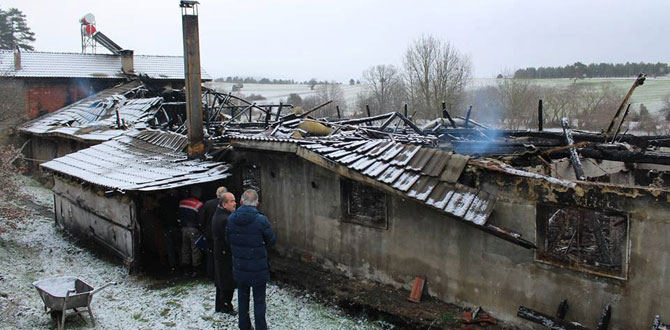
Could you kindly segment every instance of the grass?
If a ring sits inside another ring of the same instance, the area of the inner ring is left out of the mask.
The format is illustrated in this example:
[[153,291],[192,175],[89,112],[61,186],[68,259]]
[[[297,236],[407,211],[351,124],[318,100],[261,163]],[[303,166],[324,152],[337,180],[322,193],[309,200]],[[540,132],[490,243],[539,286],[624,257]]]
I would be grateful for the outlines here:
[[165,308],[160,312],[160,316],[165,317],[168,315],[171,310],[170,308]]

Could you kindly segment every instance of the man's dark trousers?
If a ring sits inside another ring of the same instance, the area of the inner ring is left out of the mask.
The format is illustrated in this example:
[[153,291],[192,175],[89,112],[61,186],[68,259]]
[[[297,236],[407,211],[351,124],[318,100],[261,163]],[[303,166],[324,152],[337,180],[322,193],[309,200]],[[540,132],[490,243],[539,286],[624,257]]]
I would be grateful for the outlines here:
[[250,289],[253,290],[254,304],[254,310],[255,330],[267,330],[267,324],[265,319],[266,307],[266,284],[254,286],[253,287],[245,286],[238,286],[238,310],[240,330],[247,330],[251,329],[251,324],[249,316],[250,293]]
[[232,301],[234,290],[221,289],[217,287],[216,289],[215,312],[227,312],[233,310]]

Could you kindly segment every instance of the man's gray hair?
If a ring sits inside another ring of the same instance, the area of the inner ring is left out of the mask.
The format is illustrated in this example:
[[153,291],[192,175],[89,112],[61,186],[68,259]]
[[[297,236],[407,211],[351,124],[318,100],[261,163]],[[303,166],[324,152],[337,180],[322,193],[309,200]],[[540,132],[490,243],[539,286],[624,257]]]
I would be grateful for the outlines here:
[[224,194],[229,191],[227,189],[227,188],[223,186],[217,188],[216,193],[217,199],[222,199]]
[[254,207],[258,205],[258,195],[256,191],[252,189],[245,190],[241,197],[243,205],[250,206],[254,206]]

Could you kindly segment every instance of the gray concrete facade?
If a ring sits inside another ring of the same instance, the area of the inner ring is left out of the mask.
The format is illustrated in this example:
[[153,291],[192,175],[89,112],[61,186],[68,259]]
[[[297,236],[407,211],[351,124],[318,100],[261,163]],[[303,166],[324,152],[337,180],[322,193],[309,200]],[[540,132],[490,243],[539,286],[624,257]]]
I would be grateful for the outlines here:
[[269,218],[277,235],[277,247],[280,252],[350,275],[410,289],[413,279],[419,275],[426,275],[429,294],[442,300],[470,306],[481,306],[498,318],[527,328],[539,328],[515,316],[520,304],[553,316],[560,301],[567,298],[571,306],[566,320],[578,321],[588,327],[595,328],[605,305],[611,303],[613,313],[609,329],[639,329],[651,326],[654,315],[667,313],[670,308],[670,284],[666,280],[670,246],[670,195],[665,190],[585,183],[568,186],[545,182],[541,179],[519,177],[469,166],[465,173],[477,187],[497,195],[498,201],[489,222],[517,231],[530,241],[536,241],[537,208],[546,203],[598,210],[614,210],[628,216],[627,271],[623,279],[548,264],[537,260],[535,251],[515,245],[430,209],[422,204],[387,194],[387,229],[374,228],[343,221],[340,175],[288,153],[246,150],[239,153],[248,163],[259,166],[261,171],[261,209]]

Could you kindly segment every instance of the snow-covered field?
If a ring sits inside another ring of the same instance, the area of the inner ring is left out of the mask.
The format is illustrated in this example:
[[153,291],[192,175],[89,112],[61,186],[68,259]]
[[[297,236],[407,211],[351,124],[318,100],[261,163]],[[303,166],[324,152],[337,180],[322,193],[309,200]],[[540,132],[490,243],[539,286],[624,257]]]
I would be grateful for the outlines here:
[[[94,253],[75,244],[76,240],[55,227],[52,218],[33,210],[33,215],[15,231],[0,234],[0,329],[56,329],[55,323],[43,310],[43,304],[31,282],[41,279],[66,275],[76,275],[95,287],[111,281],[122,282],[97,293],[91,301],[97,329],[237,329],[237,317],[214,312],[215,287],[206,279],[161,279],[140,275],[128,275],[124,267],[116,262],[99,257]],[[267,320],[271,329],[383,329],[392,327],[385,323],[349,316],[335,307],[324,305],[309,294],[270,283],[267,292],[268,311]],[[30,179],[25,179],[24,189],[36,203],[50,210],[53,204],[51,192]],[[87,328],[87,324],[77,317],[68,317],[65,328]]]
[[[316,91],[310,89],[309,85],[299,84],[244,84],[240,92],[247,96],[252,94],[261,95],[267,100],[258,101],[259,103],[270,104],[277,104],[281,101],[285,101],[290,94],[296,94],[303,98],[313,95]],[[367,85],[363,84],[354,85],[342,84],[341,85],[348,108],[354,108],[356,97],[359,93],[366,91]],[[234,83],[211,82],[204,84],[208,87],[223,93],[231,92]]]
[[[670,78],[647,78],[644,84],[636,89],[630,101],[634,104],[643,103],[653,113],[659,112],[663,105],[663,99],[670,94]],[[315,93],[314,89],[310,91],[309,85],[296,84],[292,85],[268,84],[245,84],[240,92],[248,96],[252,94],[261,95],[268,99],[258,102],[265,103],[277,103],[281,100],[286,100],[291,93],[297,94],[304,98]],[[532,81],[540,86],[550,87],[554,86],[563,87],[573,83],[598,86],[606,84],[627,92],[635,80],[634,78],[592,78],[579,80],[569,79],[536,79]],[[365,92],[368,86],[364,83],[356,85],[341,84],[349,109],[354,109],[356,97],[360,92]],[[496,84],[497,78],[474,78],[469,86],[469,90]],[[205,85],[220,92],[232,92],[233,83],[226,83],[212,82]]]

